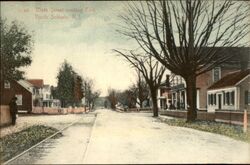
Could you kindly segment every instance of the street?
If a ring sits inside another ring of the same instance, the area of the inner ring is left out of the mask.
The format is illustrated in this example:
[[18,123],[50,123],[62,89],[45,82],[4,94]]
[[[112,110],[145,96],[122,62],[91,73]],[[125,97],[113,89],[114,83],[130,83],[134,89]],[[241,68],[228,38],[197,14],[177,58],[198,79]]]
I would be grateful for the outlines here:
[[127,164],[134,163],[245,163],[250,162],[249,152],[250,146],[246,143],[234,140],[230,138],[223,136],[185,128],[168,126],[167,124],[156,122],[151,113],[119,113],[111,111],[100,110],[98,115],[85,158],[83,163],[123,163]]
[[109,110],[101,109],[94,112],[97,116],[91,114],[87,115],[82,115],[82,118],[75,124],[68,128],[63,132],[63,136],[46,145],[48,147],[39,147],[42,148],[32,152],[33,154],[27,153],[13,163],[52,164],[62,164],[66,163],[75,164],[97,164],[101,163],[112,164],[123,163],[127,164],[136,163],[249,163],[249,144],[231,139],[227,137],[186,128],[168,126],[167,124],[161,123],[155,118],[152,118],[152,113],[121,113]]

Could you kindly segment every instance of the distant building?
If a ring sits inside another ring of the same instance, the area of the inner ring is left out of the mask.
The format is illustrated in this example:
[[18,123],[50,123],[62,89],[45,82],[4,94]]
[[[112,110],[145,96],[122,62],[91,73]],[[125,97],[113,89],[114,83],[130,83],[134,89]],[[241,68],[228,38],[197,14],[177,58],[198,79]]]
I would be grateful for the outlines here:
[[42,79],[27,79],[28,82],[33,85],[33,86],[32,90],[33,88],[32,94],[33,92],[33,106],[36,106],[34,107],[38,106],[42,107],[43,105],[43,89],[44,83]]
[[24,87],[18,82],[14,80],[4,80],[6,81],[1,81],[1,88],[0,92],[1,102],[0,104],[3,105],[8,105],[13,97],[17,97],[17,101],[16,102],[18,106],[18,110],[20,111],[21,110],[31,112],[32,110],[32,95],[31,91],[30,91]]
[[171,101],[170,85],[169,79],[169,75],[166,75],[166,80],[160,84],[160,86],[157,91],[157,105],[159,109],[168,109],[170,105]]

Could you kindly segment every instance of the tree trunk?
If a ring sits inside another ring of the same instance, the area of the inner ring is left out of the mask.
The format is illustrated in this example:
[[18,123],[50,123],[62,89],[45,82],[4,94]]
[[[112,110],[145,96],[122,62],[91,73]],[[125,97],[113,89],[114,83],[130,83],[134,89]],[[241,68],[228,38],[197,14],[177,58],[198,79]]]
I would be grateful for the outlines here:
[[140,100],[140,104],[139,102],[140,108],[143,108],[143,100]]
[[158,113],[157,98],[157,89],[152,87],[151,90],[151,95],[153,107],[153,117],[158,117]]
[[186,77],[186,82],[187,88],[186,86],[187,96],[187,103],[188,107],[187,118],[187,122],[191,122],[196,120],[195,119],[197,118],[197,113],[196,109],[197,109],[196,105],[197,99],[195,98],[197,98],[196,81],[196,77],[191,75],[187,79]]

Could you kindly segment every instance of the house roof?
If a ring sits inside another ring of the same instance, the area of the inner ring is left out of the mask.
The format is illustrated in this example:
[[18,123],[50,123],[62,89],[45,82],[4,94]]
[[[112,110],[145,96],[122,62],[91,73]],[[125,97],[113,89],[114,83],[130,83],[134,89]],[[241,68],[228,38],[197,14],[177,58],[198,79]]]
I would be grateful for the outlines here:
[[24,86],[23,85],[23,84],[19,82],[21,81],[18,81],[12,80],[19,85],[24,89],[30,93],[33,93],[31,91]]
[[30,87],[35,86],[26,80],[20,80],[17,82],[23,86],[28,87]]
[[222,88],[234,86],[243,79],[247,76],[250,75],[250,69],[249,69],[242,71],[238,71],[231,73],[228,74],[218,81],[213,84],[208,88],[209,90]]
[[42,88],[44,86],[43,79],[28,79],[27,81],[32,84],[36,87],[38,88]]

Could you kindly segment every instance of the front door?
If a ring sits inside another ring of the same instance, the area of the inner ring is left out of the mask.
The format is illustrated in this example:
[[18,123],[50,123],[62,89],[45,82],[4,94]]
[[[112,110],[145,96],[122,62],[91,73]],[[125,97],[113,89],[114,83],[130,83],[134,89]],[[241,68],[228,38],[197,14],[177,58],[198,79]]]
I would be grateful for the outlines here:
[[221,109],[222,101],[222,95],[220,94],[218,94],[218,109]]

